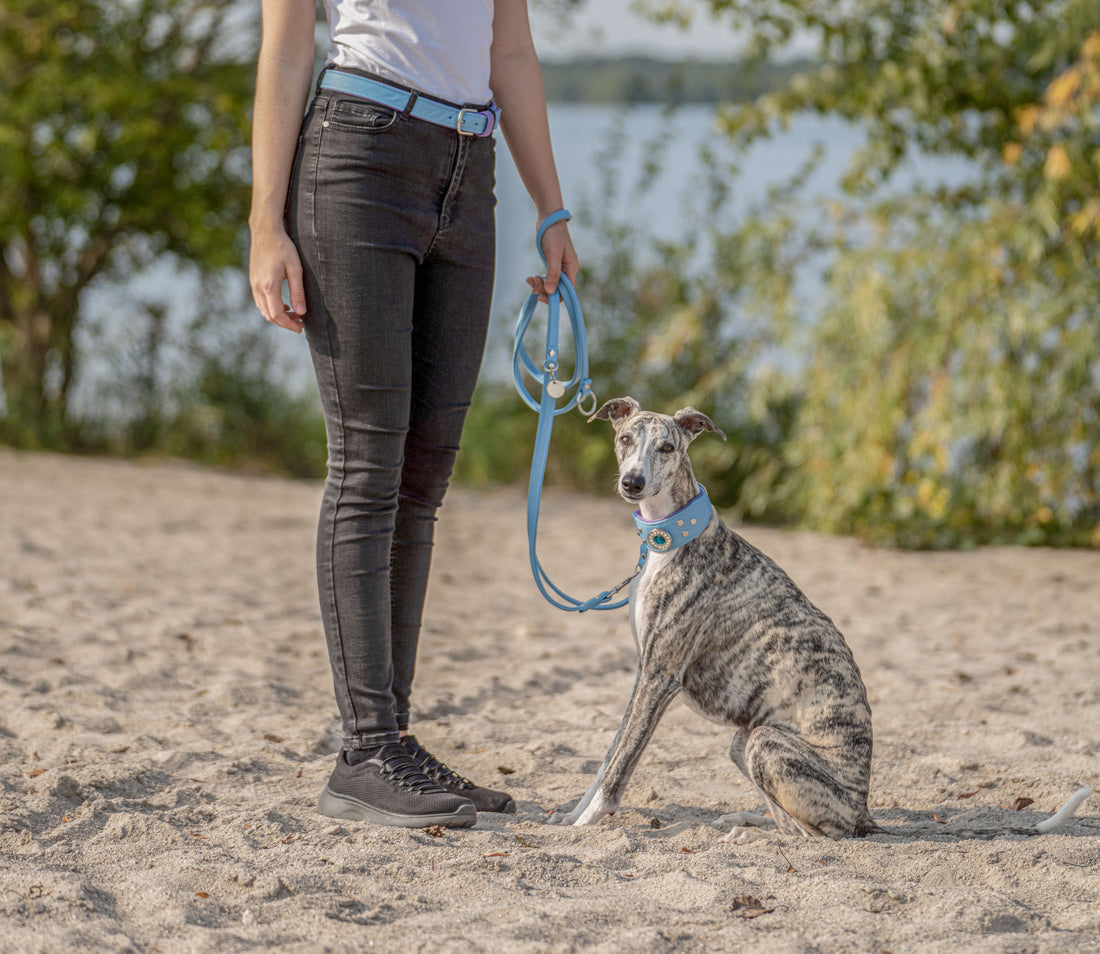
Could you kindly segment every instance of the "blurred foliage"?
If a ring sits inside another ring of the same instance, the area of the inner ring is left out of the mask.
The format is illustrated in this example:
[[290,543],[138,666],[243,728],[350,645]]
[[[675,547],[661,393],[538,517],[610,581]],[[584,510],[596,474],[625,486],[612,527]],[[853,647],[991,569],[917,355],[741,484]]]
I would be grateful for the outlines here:
[[[1100,347],[1096,303],[1100,298],[1100,6],[1090,0],[1048,2],[865,0],[851,5],[782,0],[763,9],[741,0],[712,0],[710,8],[751,31],[755,52],[764,56],[799,30],[818,36],[821,67],[751,104],[725,111],[725,130],[740,144],[750,143],[793,115],[812,111],[857,120],[869,138],[843,183],[852,199],[836,208],[828,234],[835,254],[801,396],[801,408],[785,452],[787,476],[775,489],[789,515],[818,527],[908,546],[935,547],[994,542],[1100,545]],[[881,185],[919,150],[922,154],[964,156],[974,163],[975,176],[960,185],[882,199]]]
[[[264,470],[297,477],[321,477],[326,471],[326,434],[313,382],[296,373],[292,353],[281,349],[273,330],[254,313],[244,276],[204,276],[199,268],[178,266],[163,273],[186,300],[165,305],[155,283],[125,283],[128,294],[115,310],[102,314],[93,306],[78,339],[84,371],[73,394],[70,422],[84,449],[106,453],[180,456],[210,464],[247,470]],[[97,298],[114,297],[114,286],[98,290]],[[190,305],[192,301],[204,302],[200,310]],[[304,339],[294,341],[304,350]],[[245,313],[252,321],[238,320]]]
[[[1100,6],[1092,0],[956,0],[859,0],[845,5],[828,0],[711,0],[703,6],[741,31],[755,57],[772,56],[797,35],[817,40],[816,67],[750,103],[726,105],[720,118],[731,147],[740,152],[807,112],[845,118],[866,132],[866,142],[844,176],[842,194],[811,221],[794,180],[746,215],[731,218],[725,205],[734,176],[716,165],[701,231],[676,247],[640,250],[606,226],[609,248],[583,286],[587,310],[594,293],[608,336],[599,342],[611,365],[595,379],[668,411],[692,402],[731,432],[732,453],[714,452],[731,468],[718,496],[750,516],[778,518],[904,547],[948,547],[990,542],[1100,546],[1100,87]],[[898,191],[893,174],[924,156],[962,157],[973,171],[955,184]],[[801,274],[824,264],[820,295],[806,312],[793,295]],[[692,15],[695,4],[659,4],[663,18]]]
[[1013,229],[1015,215],[1003,220],[929,222],[920,242],[851,250],[835,266],[832,295],[817,331],[799,419],[786,452],[790,466],[779,495],[796,507],[792,515],[814,526],[912,547],[940,547],[992,542],[1097,545],[1100,400],[1097,377],[1095,304],[1100,288],[1094,279],[1058,281],[1051,267],[1004,266],[1003,234]]
[[[295,477],[318,478],[326,475],[326,438],[324,425],[314,393],[293,394],[282,380],[270,374],[261,349],[257,352],[243,349],[222,357],[210,355],[200,364],[198,378],[186,400],[180,402],[176,411],[159,422],[156,451],[219,466],[279,473]],[[255,344],[270,341],[270,335],[256,334]]]
[[82,293],[95,280],[140,270],[165,253],[189,259],[209,271],[240,263],[240,225],[246,219],[248,198],[247,114],[253,77],[252,51],[231,48],[230,39],[240,44],[243,31],[229,28],[239,5],[230,0],[6,0],[0,11],[0,314],[0,371],[3,377],[5,412],[0,419],[0,439],[23,446],[80,447],[86,439],[70,418],[68,396],[79,366],[78,338]]
[[119,453],[165,454],[237,470],[264,471],[315,479],[326,474],[326,437],[315,387],[308,381],[293,387],[285,361],[278,361],[273,330],[261,321],[243,322],[232,319],[246,309],[246,290],[208,281],[203,297],[211,304],[183,327],[159,305],[140,300],[128,314],[130,348],[122,348],[117,327],[84,342],[90,358],[102,359],[106,335],[117,350],[106,357],[111,372],[90,387],[92,414],[75,419],[88,448]]

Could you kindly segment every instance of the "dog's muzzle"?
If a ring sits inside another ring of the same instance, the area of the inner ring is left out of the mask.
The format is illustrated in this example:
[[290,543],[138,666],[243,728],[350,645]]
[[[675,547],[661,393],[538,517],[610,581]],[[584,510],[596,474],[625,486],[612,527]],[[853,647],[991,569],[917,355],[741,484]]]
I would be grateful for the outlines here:
[[620,485],[623,494],[631,498],[636,499],[641,495],[645,488],[645,478],[641,474],[632,472],[625,474],[621,477]]

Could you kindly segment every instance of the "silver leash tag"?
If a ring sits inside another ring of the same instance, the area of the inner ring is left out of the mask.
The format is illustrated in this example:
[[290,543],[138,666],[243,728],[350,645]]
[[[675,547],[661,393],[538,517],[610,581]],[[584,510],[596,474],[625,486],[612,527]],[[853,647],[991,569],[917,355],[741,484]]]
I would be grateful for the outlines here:
[[546,388],[548,395],[556,400],[562,397],[565,393],[566,389],[564,384],[558,380],[554,379],[547,383]]

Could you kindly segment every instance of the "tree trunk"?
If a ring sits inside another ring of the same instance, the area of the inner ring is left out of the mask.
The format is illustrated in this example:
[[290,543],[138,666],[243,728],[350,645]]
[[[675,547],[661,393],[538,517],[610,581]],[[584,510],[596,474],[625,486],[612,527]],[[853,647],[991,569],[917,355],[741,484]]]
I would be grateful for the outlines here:
[[9,326],[2,346],[2,369],[6,408],[4,431],[12,441],[18,444],[39,443],[40,425],[46,415],[46,397],[44,385],[48,357],[48,319],[44,314],[20,315]]
[[[26,276],[17,279],[0,259],[0,371],[3,377],[6,413],[0,420],[0,436],[13,444],[70,448],[77,436],[71,431],[68,410],[69,390],[78,370],[78,358],[74,336],[77,325],[80,294],[86,285],[101,271],[116,234],[109,230],[91,241],[81,257],[75,281],[50,293],[45,292],[38,278],[37,261],[33,253],[25,253],[27,260]],[[27,300],[25,306],[14,290],[21,283]]]

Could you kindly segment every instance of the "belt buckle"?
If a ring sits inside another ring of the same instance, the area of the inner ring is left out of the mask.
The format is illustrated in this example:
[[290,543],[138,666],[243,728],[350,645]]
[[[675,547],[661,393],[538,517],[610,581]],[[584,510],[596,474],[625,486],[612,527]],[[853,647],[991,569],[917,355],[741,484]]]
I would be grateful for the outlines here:
[[463,117],[466,112],[477,114],[481,111],[466,107],[459,108],[455,125],[456,132],[461,136],[475,137],[477,134],[471,131],[467,131],[462,128],[462,123]]

